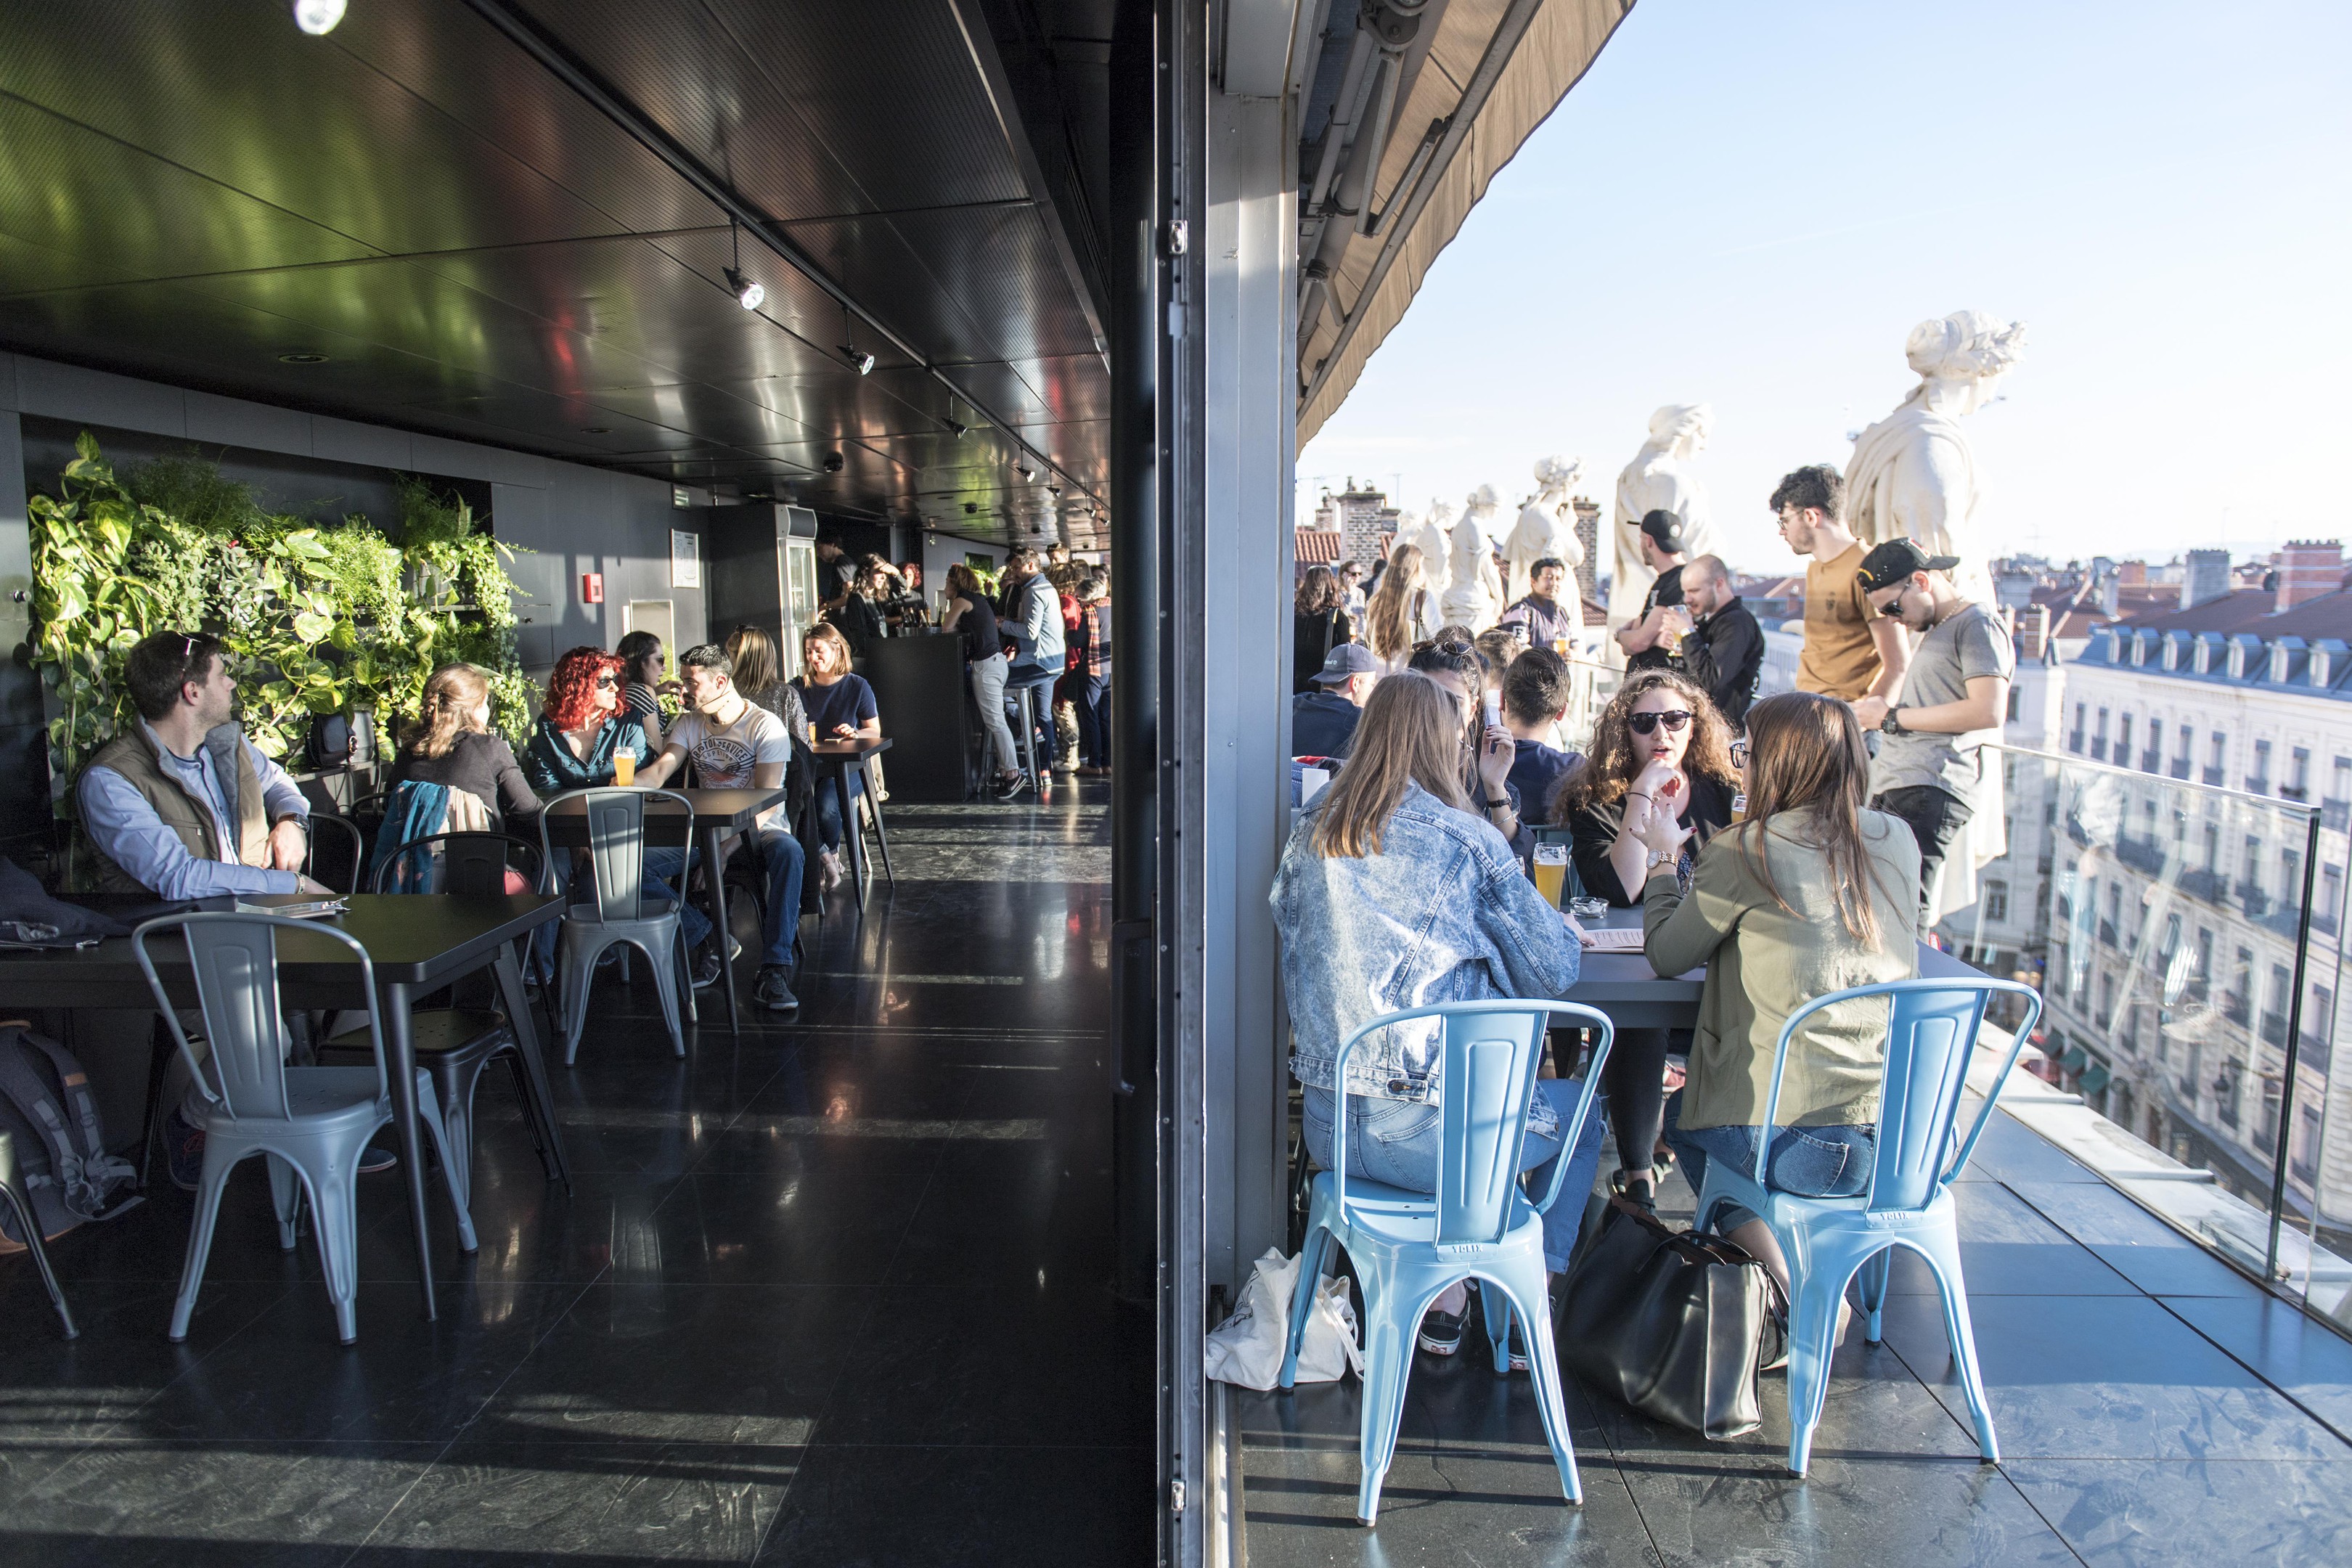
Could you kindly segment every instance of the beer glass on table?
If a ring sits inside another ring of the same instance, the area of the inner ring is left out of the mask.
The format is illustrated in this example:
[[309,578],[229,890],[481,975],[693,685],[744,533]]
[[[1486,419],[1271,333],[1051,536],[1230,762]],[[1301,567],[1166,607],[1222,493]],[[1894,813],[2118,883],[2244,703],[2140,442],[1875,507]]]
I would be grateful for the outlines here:
[[1556,909],[1560,906],[1569,857],[1569,847],[1563,844],[1539,843],[1534,847],[1532,868],[1533,881],[1539,894]]
[[614,784],[619,787],[631,787],[634,784],[636,761],[634,752],[624,749],[616,749],[614,755]]

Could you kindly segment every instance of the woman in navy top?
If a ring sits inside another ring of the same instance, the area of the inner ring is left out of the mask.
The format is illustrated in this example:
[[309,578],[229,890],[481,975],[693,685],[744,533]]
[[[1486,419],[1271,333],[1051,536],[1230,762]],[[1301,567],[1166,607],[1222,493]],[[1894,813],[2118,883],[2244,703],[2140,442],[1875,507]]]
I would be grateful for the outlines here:
[[[806,674],[791,683],[799,693],[816,743],[850,738],[879,740],[878,709],[869,683],[850,670],[851,651],[839,628],[821,622],[803,635],[803,659]],[[830,891],[844,877],[839,853],[845,829],[837,791],[821,786],[816,793],[819,834],[821,888]],[[862,769],[847,771],[853,798],[863,792]]]

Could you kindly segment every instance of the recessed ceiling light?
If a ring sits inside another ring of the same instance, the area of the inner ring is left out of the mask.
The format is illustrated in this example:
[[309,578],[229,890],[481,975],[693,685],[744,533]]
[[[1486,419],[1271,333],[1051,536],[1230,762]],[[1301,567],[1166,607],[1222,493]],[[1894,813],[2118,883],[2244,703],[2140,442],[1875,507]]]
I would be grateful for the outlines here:
[[343,19],[347,7],[347,0],[295,0],[291,12],[300,30],[313,36],[322,36],[331,31]]
[[327,355],[310,352],[289,352],[277,356],[279,362],[289,364],[307,365],[327,363]]

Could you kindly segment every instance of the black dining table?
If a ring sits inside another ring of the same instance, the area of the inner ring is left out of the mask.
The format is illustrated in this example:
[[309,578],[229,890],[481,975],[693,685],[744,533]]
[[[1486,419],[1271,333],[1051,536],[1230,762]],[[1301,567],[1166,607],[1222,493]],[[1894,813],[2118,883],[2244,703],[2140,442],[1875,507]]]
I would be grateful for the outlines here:
[[[687,838],[677,837],[676,812],[648,811],[645,819],[646,846],[654,847],[680,847],[689,839],[700,847],[709,913],[713,924],[713,942],[721,964],[720,988],[725,995],[731,1033],[740,1034],[740,999],[735,987],[722,857],[726,840],[731,835],[748,833],[761,816],[786,798],[782,787],[671,789],[665,792],[683,797],[693,810]],[[583,848],[587,847],[585,808],[583,801],[574,797],[551,804],[544,813],[548,840],[552,847]]]
[[[562,899],[552,895],[358,894],[349,897],[344,913],[318,922],[335,926],[362,943],[373,966],[383,1030],[388,1084],[409,1198],[425,1317],[436,1317],[411,1015],[415,999],[488,967],[494,973],[501,1003],[541,1105],[552,1107],[542,1052],[515,953],[517,942],[562,914]],[[80,950],[0,952],[0,996],[14,1007],[115,1008],[152,997],[129,938],[112,938]],[[278,984],[283,1005],[308,1009],[352,1006],[360,993],[358,963],[343,944],[281,930],[278,935]],[[150,956],[174,1005],[194,1009],[198,1004],[184,948],[170,941],[150,943]],[[553,1173],[568,1182],[568,1170],[551,1116],[542,1130]]]
[[820,773],[817,788],[834,787],[839,803],[849,876],[861,909],[866,897],[866,871],[849,782],[850,768],[858,768],[875,823],[886,872],[895,889],[895,873],[890,868],[887,835],[882,826],[880,792],[871,760],[893,746],[891,739],[854,737],[817,742],[811,748]]

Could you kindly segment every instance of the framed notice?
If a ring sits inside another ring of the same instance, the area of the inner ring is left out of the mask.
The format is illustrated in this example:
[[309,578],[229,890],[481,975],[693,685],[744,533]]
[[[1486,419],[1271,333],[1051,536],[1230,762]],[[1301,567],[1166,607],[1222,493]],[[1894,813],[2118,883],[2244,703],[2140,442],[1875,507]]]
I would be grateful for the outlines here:
[[673,530],[670,534],[671,543],[670,586],[697,589],[700,587],[699,534],[692,531]]

